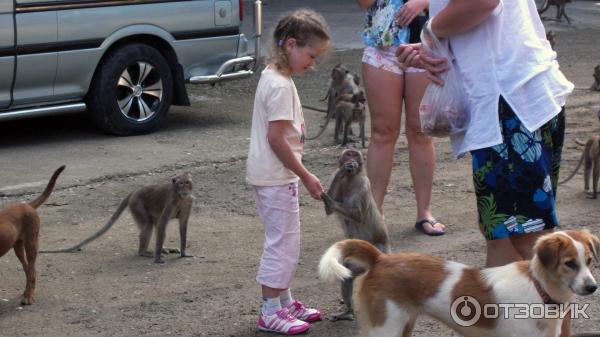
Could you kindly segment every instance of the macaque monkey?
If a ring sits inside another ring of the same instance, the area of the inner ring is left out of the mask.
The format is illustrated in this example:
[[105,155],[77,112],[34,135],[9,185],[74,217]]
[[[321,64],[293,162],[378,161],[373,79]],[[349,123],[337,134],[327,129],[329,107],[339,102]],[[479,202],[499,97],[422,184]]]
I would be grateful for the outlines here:
[[[347,94],[352,95],[362,90],[359,87],[360,79],[357,75],[353,75],[343,64],[338,64],[332,69],[331,78],[327,94],[323,100],[327,99],[327,110],[325,110],[303,105],[303,108],[324,112],[326,113],[326,120],[324,124],[316,135],[306,139],[311,140],[320,137],[327,127],[329,120],[336,117],[336,105],[338,97]],[[348,133],[352,134],[351,129]]]
[[[139,244],[138,255],[148,257],[154,257],[154,263],[164,263],[161,253],[180,253],[182,257],[192,257],[185,253],[188,222],[194,198],[192,194],[192,178],[190,173],[184,173],[175,177],[168,183],[143,187],[129,194],[121,203],[104,227],[93,235],[76,245],[69,248],[51,251],[42,251],[42,253],[50,253],[73,252],[79,250],[85,245],[98,238],[112,227],[124,210],[128,207],[140,231],[139,236]],[[180,240],[180,249],[163,249],[165,239],[167,223],[175,217],[179,220]],[[153,229],[156,231],[156,241],[154,253],[147,251]]]
[[[364,162],[362,154],[357,149],[345,149],[339,159],[337,169],[327,192],[322,193],[321,197],[325,205],[325,211],[327,215],[334,213],[338,215],[345,237],[349,239],[361,239],[369,242],[385,253],[390,252],[388,231],[383,218],[372,196],[370,184],[364,168]],[[331,320],[353,320],[354,316],[352,304],[352,295],[353,278],[342,281],[342,295],[347,311],[332,316]],[[354,277],[362,272],[359,266],[346,266],[353,271]]]
[[556,17],[555,20],[557,21],[561,21],[562,17],[564,16],[567,21],[568,24],[570,24],[570,19],[567,15],[565,10],[566,8],[566,3],[569,3],[573,1],[571,0],[544,0],[544,1],[541,7],[538,11],[539,16],[544,12],[552,5],[557,7]]
[[592,183],[593,187],[591,196],[592,200],[597,198],[598,187],[598,183],[600,176],[600,136],[596,135],[590,137],[585,144],[577,140],[576,143],[584,146],[579,162],[571,174],[565,179],[558,184],[563,184],[569,181],[578,171],[582,163],[584,163],[584,190],[589,192],[590,176],[592,179]]
[[362,147],[365,148],[365,133],[366,109],[365,105],[366,99],[363,91],[360,91],[354,94],[346,94],[338,97],[335,108],[335,116],[336,120],[334,137],[337,144],[339,141],[339,134],[343,132],[342,145],[345,146],[348,142],[348,137],[352,122],[356,122],[359,123],[359,134],[361,141]]

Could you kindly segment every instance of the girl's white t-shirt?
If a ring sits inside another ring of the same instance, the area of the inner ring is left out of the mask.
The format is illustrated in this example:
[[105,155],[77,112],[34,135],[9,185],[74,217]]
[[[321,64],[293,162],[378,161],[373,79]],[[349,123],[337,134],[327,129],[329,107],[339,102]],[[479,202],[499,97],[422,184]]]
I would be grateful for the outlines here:
[[304,119],[300,101],[295,84],[291,78],[268,66],[262,73],[256,91],[253,112],[250,143],[246,169],[246,183],[257,186],[274,186],[297,182],[299,178],[295,173],[285,167],[273,151],[267,139],[268,126],[270,121],[287,120],[291,121],[291,126],[286,133],[286,137],[296,157],[301,160],[304,142]]

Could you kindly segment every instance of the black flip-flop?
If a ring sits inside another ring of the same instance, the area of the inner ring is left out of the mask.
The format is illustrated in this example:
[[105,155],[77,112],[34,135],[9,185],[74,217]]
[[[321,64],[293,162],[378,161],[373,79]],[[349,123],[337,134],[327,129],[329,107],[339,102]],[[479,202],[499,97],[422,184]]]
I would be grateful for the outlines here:
[[435,224],[439,223],[437,220],[433,219],[422,219],[424,220],[417,221],[415,224],[415,229],[416,229],[427,235],[432,236],[440,236],[445,234],[445,231],[443,230],[440,232],[426,232],[423,226],[425,223],[429,223],[434,229]]

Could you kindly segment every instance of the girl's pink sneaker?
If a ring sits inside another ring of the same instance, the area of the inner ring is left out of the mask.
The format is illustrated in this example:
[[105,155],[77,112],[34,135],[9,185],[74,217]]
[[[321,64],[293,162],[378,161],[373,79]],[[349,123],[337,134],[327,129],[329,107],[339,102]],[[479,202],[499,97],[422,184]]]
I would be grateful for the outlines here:
[[303,303],[295,299],[286,309],[288,309],[289,313],[298,319],[307,322],[313,322],[321,319],[321,314],[319,310],[306,307]]
[[298,319],[290,314],[287,308],[283,308],[271,315],[261,315],[258,321],[258,330],[279,333],[289,335],[294,335],[302,333],[306,331],[310,328],[310,324]]

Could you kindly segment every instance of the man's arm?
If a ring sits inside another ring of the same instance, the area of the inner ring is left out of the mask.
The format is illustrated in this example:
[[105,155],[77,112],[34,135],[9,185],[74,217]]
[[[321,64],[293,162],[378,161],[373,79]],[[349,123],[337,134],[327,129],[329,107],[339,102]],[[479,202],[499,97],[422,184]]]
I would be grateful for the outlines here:
[[450,0],[449,4],[433,18],[432,25],[432,32],[439,38],[445,38],[460,34],[469,30],[477,26],[486,20],[492,13],[499,3],[499,0]]

